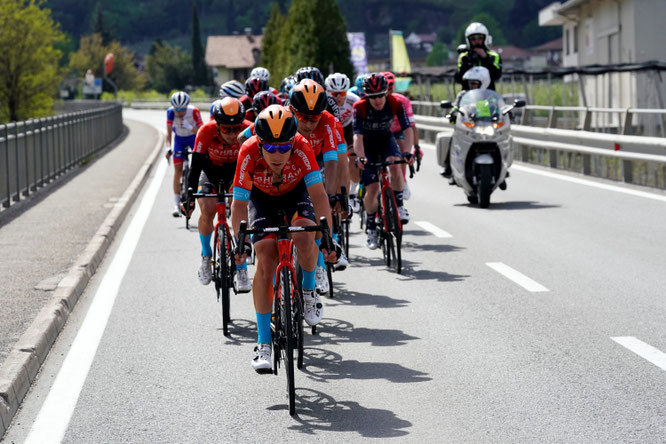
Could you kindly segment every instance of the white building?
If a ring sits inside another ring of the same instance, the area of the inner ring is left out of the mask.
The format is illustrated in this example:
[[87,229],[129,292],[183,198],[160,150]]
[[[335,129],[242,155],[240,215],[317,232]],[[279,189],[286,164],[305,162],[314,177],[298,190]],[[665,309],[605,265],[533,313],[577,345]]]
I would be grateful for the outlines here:
[[[563,26],[563,67],[626,63],[637,63],[666,60],[666,0],[568,0],[554,3],[541,10],[539,14],[539,26]],[[584,98],[581,90],[581,104],[607,108],[663,108],[666,101],[666,88],[655,71],[644,71],[639,73],[613,73],[583,76]]]

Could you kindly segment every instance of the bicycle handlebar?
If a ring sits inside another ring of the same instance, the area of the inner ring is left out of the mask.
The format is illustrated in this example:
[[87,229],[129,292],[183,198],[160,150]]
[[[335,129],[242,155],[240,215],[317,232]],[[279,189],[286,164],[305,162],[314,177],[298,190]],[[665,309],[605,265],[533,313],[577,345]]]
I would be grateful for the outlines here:
[[[380,168],[398,164],[405,164],[409,163],[407,161],[403,159],[404,160],[391,161],[379,162],[371,163],[369,162],[364,165],[367,167],[373,167]],[[414,178],[413,177],[415,173],[414,166],[409,164],[410,178]]]
[[332,251],[332,242],[329,233],[329,229],[327,221],[325,217],[320,217],[320,225],[308,226],[291,226],[284,224],[277,227],[271,227],[251,229],[247,229],[247,221],[241,221],[238,236],[238,243],[236,249],[236,254],[240,257],[243,253],[243,241],[246,235],[251,234],[261,234],[268,233],[281,235],[285,236],[290,233],[307,232],[322,232],[322,245],[328,252]]

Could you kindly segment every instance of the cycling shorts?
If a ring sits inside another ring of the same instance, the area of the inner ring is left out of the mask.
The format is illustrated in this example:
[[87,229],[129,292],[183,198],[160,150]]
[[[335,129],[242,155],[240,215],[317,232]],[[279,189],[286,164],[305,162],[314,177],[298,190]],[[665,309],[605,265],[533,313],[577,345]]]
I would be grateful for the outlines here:
[[[402,157],[400,150],[394,137],[392,136],[380,141],[374,141],[364,140],[365,154],[369,163],[376,163],[385,161],[389,157]],[[365,167],[361,175],[361,181],[366,186],[375,183],[379,181],[378,171],[376,167]],[[376,147],[381,146],[383,145],[383,150],[377,150]]]
[[191,136],[183,137],[178,136],[174,136],[173,153],[173,160],[174,164],[179,164],[184,162],[187,156],[188,149],[193,149],[195,143],[196,135],[192,134]]
[[353,124],[349,123],[347,126],[343,127],[343,131],[345,142],[347,146],[347,152],[348,156],[355,155],[353,148]]
[[[297,186],[286,194],[281,196],[271,196],[253,188],[250,195],[249,206],[249,215],[250,225],[253,229],[279,226],[284,221],[279,217],[282,210],[292,224],[296,219],[307,219],[315,222],[314,208],[306,186],[302,179]],[[252,235],[252,242],[253,244],[265,238],[271,238],[276,239],[276,235],[264,233]]]
[[405,137],[404,132],[405,131],[400,131],[393,134],[396,140],[404,140]]
[[215,171],[214,172],[208,171],[208,175],[205,171],[202,171],[199,178],[198,191],[199,193],[208,194],[217,193],[217,189],[221,180],[225,192],[229,192],[230,187],[233,183],[236,166],[235,162],[234,164],[225,164],[222,166],[217,166],[213,167]]

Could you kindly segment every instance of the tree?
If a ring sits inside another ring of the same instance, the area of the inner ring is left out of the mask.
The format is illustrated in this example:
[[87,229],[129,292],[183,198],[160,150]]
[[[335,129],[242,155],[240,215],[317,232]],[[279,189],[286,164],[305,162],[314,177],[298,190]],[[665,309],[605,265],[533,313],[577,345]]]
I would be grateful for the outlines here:
[[201,41],[199,25],[199,20],[195,2],[193,0],[192,5],[192,33],[191,37],[192,41],[192,64],[194,72],[194,83],[199,86],[204,85],[208,85],[210,76],[209,75],[204,56],[204,50]]
[[347,38],[347,26],[345,21],[340,12],[335,0],[316,0],[316,6],[315,25],[317,40],[317,47],[315,59],[315,66],[319,67],[326,77],[326,73],[341,72],[346,74],[351,78],[354,73],[351,57],[349,42]]
[[105,46],[109,44],[113,39],[112,33],[110,31],[104,24],[104,14],[101,7],[101,4],[98,2],[95,7],[91,20],[95,20],[94,21],[91,26],[91,34],[100,34],[102,38],[102,44]]
[[[96,77],[103,77],[103,62],[106,55],[109,52],[114,54],[114,67],[112,72],[109,77],[115,82],[119,89],[128,90],[136,90],[142,88],[145,81],[134,65],[134,53],[116,41],[112,41],[108,46],[103,45],[101,35],[97,34],[81,37],[79,50],[70,56],[69,69],[74,71],[81,79],[88,69],[92,69]],[[107,87],[106,82],[104,82],[105,89]]]
[[174,89],[183,90],[185,86],[193,83],[194,74],[193,65],[190,57],[181,48],[172,46],[158,39],[153,44],[149,54],[146,58],[146,68],[151,88],[163,93],[167,93]]
[[446,46],[440,41],[436,41],[433,46],[432,50],[426,58],[426,66],[443,66],[448,59],[448,50]]
[[53,46],[64,42],[65,37],[51,17],[50,10],[41,8],[42,2],[38,0],[0,0],[0,54],[0,122],[16,121],[34,117],[41,117],[52,113],[55,94],[61,79],[58,67],[61,52]]
[[275,2],[272,7],[270,17],[266,25],[264,34],[262,39],[261,58],[261,65],[265,67],[272,73],[271,80],[272,86],[277,88],[284,77],[283,61],[281,57],[281,46],[285,43],[283,38],[286,34],[284,28],[286,17],[283,15],[277,2]]

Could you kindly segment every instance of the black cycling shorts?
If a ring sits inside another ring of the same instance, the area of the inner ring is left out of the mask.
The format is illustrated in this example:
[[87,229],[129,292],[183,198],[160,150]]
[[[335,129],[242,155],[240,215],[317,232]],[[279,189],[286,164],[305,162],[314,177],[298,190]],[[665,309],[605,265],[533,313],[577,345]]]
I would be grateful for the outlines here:
[[353,123],[349,123],[347,126],[343,127],[343,131],[345,142],[347,146],[347,152],[348,156],[355,156],[354,150],[353,147]]
[[[369,163],[376,163],[385,161],[389,156],[402,157],[400,150],[394,137],[392,136],[380,141],[364,139],[364,151]],[[378,171],[376,167],[365,167],[361,174],[361,182],[366,186],[375,183],[379,181]]]
[[[295,188],[286,194],[281,196],[272,196],[259,191],[255,188],[252,189],[249,202],[249,215],[250,227],[254,229],[260,228],[275,227],[279,226],[283,222],[285,214],[291,224],[296,219],[304,218],[316,222],[313,205],[304,181],[302,179]],[[275,238],[275,234],[256,234],[251,236],[253,244],[267,237]]]
[[236,165],[235,163],[233,164],[225,164],[221,166],[215,166],[202,171],[199,178],[198,188],[198,192],[205,194],[209,194],[216,193],[221,180],[225,192],[229,192],[230,189],[233,183],[235,173]]

